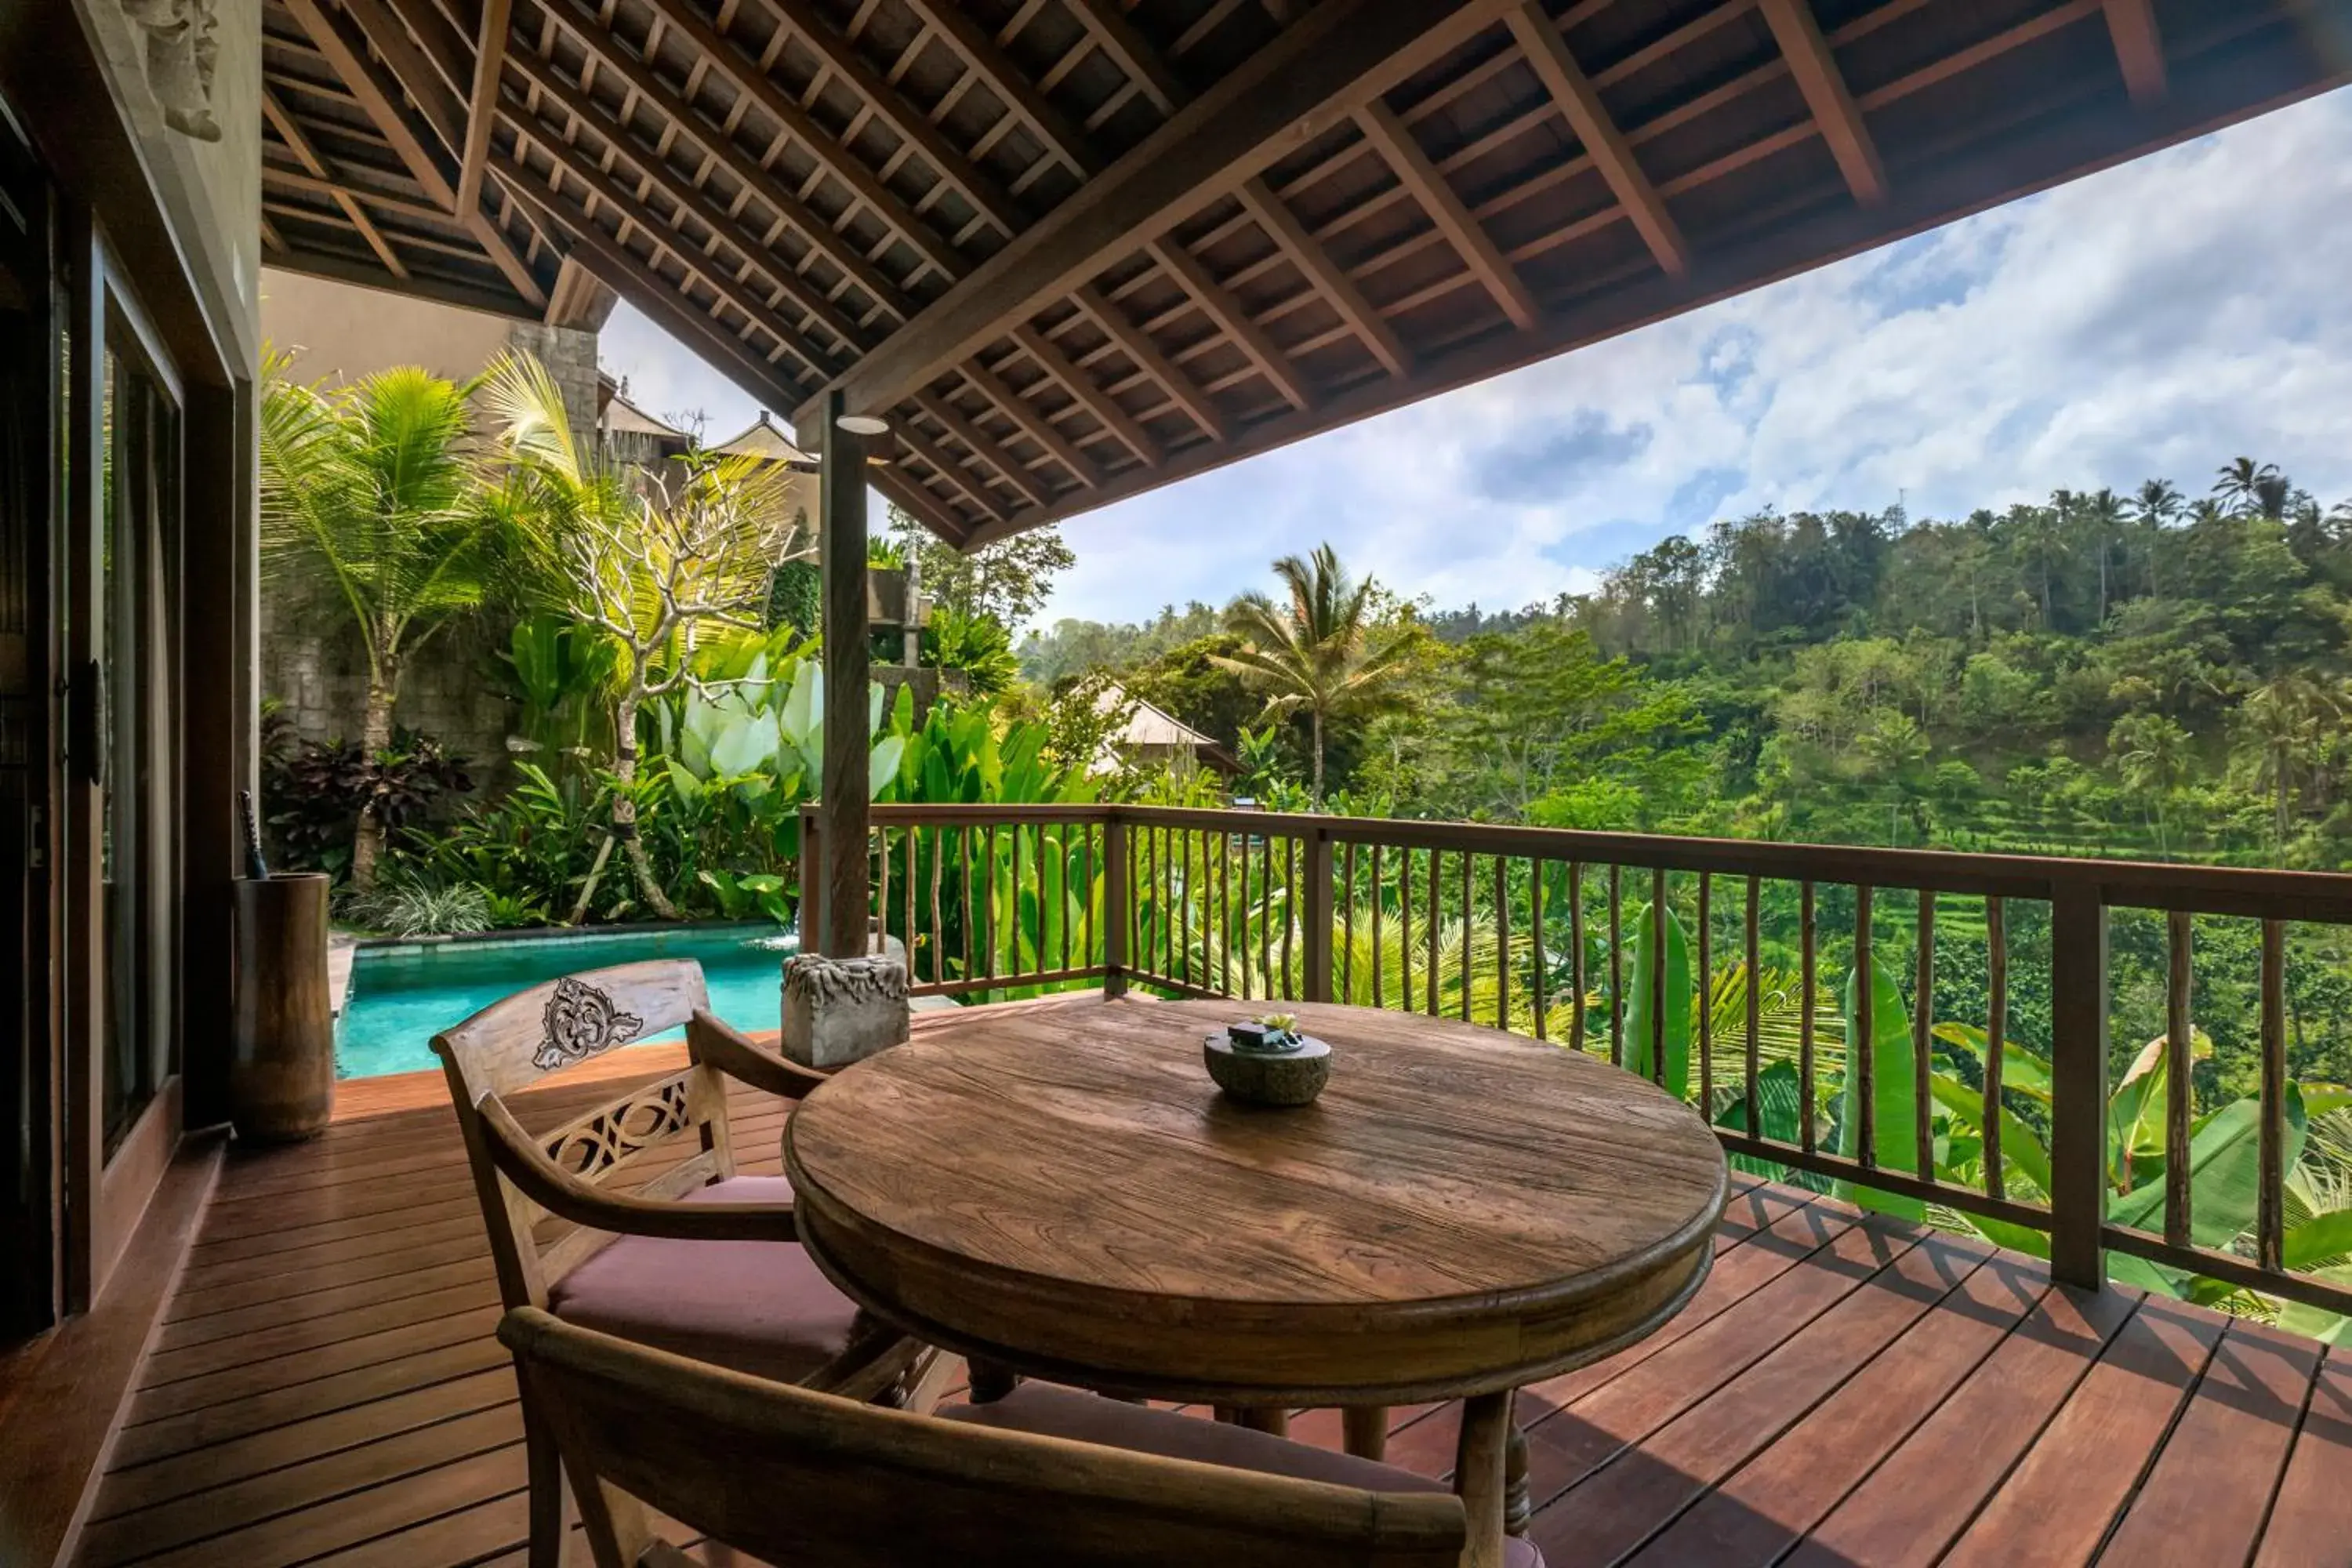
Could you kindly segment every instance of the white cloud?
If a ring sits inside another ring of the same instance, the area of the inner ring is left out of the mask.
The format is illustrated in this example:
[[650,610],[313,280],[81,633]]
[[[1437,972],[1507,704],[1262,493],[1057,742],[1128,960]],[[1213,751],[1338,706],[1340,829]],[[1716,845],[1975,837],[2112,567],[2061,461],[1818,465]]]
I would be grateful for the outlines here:
[[[1669,532],[1762,506],[1877,508],[1904,496],[1915,515],[1941,515],[2039,496],[2058,486],[2123,488],[2159,474],[2200,493],[2217,465],[2242,451],[2278,464],[2326,500],[2352,492],[2352,305],[2342,258],[2352,254],[2352,90],[2346,90],[1681,318],[1075,520],[1064,531],[1080,558],[1046,615],[1130,619],[1192,596],[1217,602],[1265,578],[1264,563],[1328,539],[1353,565],[1444,604],[1517,605],[1591,585],[1597,572]],[[657,413],[703,406],[721,432],[749,421],[753,405],[623,306],[605,337],[605,359]]]

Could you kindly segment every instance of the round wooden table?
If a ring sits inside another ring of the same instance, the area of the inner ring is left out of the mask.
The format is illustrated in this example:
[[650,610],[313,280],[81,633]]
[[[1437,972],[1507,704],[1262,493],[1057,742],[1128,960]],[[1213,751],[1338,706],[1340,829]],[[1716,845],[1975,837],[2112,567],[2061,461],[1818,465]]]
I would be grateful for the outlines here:
[[1340,1005],[1291,1007],[1336,1053],[1329,1086],[1310,1108],[1270,1110],[1228,1101],[1205,1076],[1202,1038],[1253,1011],[1249,1003],[1126,999],[971,1010],[840,1074],[801,1103],[785,1131],[785,1156],[807,1250],[847,1295],[901,1329],[984,1363],[1109,1393],[1240,1407],[1361,1406],[1466,1397],[1458,1486],[1472,1509],[1473,1540],[1499,1540],[1511,1391],[1633,1343],[1674,1315],[1705,1278],[1727,1178],[1719,1144],[1694,1111],[1645,1081],[1590,1058],[1463,1022]]

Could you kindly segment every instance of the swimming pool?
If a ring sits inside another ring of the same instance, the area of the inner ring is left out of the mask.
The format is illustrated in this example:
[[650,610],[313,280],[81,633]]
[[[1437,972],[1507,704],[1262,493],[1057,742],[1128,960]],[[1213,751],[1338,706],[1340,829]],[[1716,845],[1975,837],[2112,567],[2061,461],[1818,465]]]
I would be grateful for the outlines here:
[[771,1030],[780,1026],[782,962],[798,949],[794,933],[766,924],[541,937],[464,939],[455,942],[362,947],[354,956],[350,993],[337,1026],[338,1078],[358,1078],[438,1068],[428,1044],[433,1035],[514,991],[579,971],[653,959],[694,959],[702,965],[715,1014],[747,1031]]

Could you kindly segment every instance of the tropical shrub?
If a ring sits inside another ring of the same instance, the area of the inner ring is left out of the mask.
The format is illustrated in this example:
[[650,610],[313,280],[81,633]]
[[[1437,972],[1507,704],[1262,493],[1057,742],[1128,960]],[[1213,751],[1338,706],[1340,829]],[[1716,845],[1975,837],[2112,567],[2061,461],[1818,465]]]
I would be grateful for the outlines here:
[[298,735],[280,708],[265,708],[261,741],[261,814],[280,869],[323,870],[341,879],[353,870],[355,833],[363,812],[397,835],[433,818],[450,799],[474,788],[465,758],[447,752],[436,740],[404,728],[394,730],[387,748],[369,754],[355,742],[306,739]]

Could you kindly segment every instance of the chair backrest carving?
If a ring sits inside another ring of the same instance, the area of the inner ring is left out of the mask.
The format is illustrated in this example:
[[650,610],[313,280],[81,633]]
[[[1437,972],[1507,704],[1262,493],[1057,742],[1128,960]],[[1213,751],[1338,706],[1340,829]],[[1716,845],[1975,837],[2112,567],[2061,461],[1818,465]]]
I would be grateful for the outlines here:
[[[690,960],[663,960],[615,966],[558,978],[504,998],[434,1037],[471,1161],[506,1305],[544,1305],[549,1286],[610,1239],[604,1234],[573,1227],[546,1236],[545,1211],[495,1167],[486,1120],[512,1094],[577,1064],[684,1026],[692,1030],[697,1011],[707,1012],[708,994],[700,966]],[[637,1162],[693,1135],[698,1147],[637,1189],[645,1198],[674,1198],[736,1173],[729,1139],[726,1079],[716,1068],[698,1062],[625,1093],[531,1142],[558,1169],[584,1183],[602,1184],[626,1180]]]
[[872,1568],[926,1563],[1054,1568],[1115,1563],[1135,1568],[1457,1568],[1466,1538],[1462,1503],[1449,1493],[1380,1494],[948,1422],[760,1380],[632,1344],[529,1310],[509,1313],[499,1335],[514,1352],[530,1400],[555,1434],[600,1563],[638,1563],[652,1540],[646,1509],[767,1561]]

